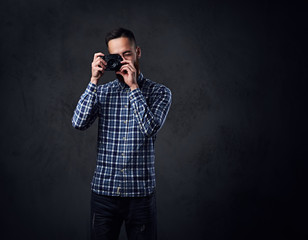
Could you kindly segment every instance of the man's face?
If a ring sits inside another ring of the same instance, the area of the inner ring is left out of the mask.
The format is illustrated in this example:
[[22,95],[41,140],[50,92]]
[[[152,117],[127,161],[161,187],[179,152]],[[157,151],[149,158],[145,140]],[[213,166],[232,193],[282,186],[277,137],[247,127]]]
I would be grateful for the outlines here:
[[139,72],[139,59],[141,56],[141,51],[139,47],[136,47],[134,43],[130,41],[130,39],[125,37],[121,37],[119,38],[113,39],[108,42],[108,50],[110,54],[119,54],[123,59],[132,61],[137,71],[137,75]]

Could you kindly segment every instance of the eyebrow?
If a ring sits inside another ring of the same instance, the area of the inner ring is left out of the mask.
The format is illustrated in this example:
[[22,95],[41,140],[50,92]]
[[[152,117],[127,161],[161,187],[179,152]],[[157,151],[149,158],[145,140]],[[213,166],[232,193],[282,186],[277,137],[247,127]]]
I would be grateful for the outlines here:
[[124,52],[121,54],[130,53],[133,51],[129,50]]

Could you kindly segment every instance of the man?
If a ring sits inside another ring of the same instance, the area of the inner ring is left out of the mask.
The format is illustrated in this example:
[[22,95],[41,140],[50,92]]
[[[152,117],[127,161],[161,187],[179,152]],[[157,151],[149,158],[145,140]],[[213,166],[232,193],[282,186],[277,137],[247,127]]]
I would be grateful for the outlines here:
[[141,49],[137,44],[133,33],[127,29],[119,28],[107,34],[105,38],[109,54],[119,54],[123,59],[121,68],[116,72],[116,80],[98,86],[98,81],[104,74],[107,62],[102,59],[103,53],[95,53],[92,64],[92,74],[90,82],[81,97],[75,110],[71,125],[77,129],[83,130],[89,127],[98,116],[97,166],[91,184],[91,232],[92,239],[118,239],[121,226],[124,220],[128,239],[156,239],[156,214],[154,154],[154,144],[158,130],[162,127],[170,107],[171,101],[171,92],[167,87],[145,78],[140,71],[139,62],[141,55]]

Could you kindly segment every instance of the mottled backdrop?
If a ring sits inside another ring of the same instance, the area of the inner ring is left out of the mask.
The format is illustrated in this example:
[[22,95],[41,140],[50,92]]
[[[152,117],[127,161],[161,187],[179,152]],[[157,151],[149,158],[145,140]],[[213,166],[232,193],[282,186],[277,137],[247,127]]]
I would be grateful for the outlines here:
[[[156,145],[156,163],[159,240],[172,239],[222,239],[308,239],[307,176],[307,108],[305,104],[307,91],[307,57],[304,51],[307,47],[307,11],[303,4],[268,1],[161,1],[49,0],[2,0],[0,4],[1,48],[1,146],[0,181],[1,239],[33,239],[56,240],[69,239],[79,240],[89,239],[90,183],[95,166],[97,122],[87,131],[79,131],[71,128],[71,118],[75,107],[90,79],[90,66],[94,53],[98,51],[106,52],[104,37],[107,31],[119,26],[132,29],[142,50],[141,69],[145,76],[170,88],[173,94],[173,103],[164,127],[159,133]],[[107,73],[101,83],[115,79],[113,73]],[[123,228],[120,239],[126,239]]]

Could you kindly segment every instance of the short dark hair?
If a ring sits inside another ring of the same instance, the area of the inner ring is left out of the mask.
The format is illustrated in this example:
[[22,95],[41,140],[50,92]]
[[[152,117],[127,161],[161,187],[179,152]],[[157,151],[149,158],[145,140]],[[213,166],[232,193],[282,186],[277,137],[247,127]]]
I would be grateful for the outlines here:
[[110,40],[122,37],[126,37],[127,38],[133,43],[137,46],[134,34],[133,33],[133,32],[127,29],[123,28],[120,27],[113,30],[106,34],[105,41],[105,42],[108,48],[108,43]]

